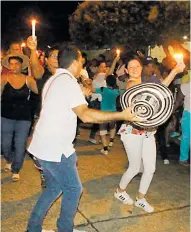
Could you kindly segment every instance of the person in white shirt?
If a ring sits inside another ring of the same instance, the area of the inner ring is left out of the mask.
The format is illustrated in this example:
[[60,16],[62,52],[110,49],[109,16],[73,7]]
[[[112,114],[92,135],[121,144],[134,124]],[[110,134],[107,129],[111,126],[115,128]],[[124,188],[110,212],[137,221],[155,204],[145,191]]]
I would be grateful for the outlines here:
[[[148,128],[138,127],[128,122],[124,122],[121,127],[119,133],[128,157],[129,167],[123,175],[120,181],[119,185],[114,194],[114,196],[124,204],[134,205],[140,208],[149,213],[154,212],[154,207],[150,205],[147,201],[145,197],[147,193],[153,177],[155,171],[156,161],[156,144],[154,135],[156,132],[156,128]],[[126,87],[128,89],[134,86],[136,86],[142,83],[142,74],[143,66],[140,60],[135,56],[131,56],[127,62],[127,68],[129,76],[129,80]],[[133,200],[126,191],[129,186],[129,184],[135,175],[136,176],[140,171],[140,168],[143,163],[143,173],[140,182],[139,190],[137,194],[135,202]],[[175,77],[177,73],[183,72],[185,65],[183,64],[177,64],[172,70],[168,76],[161,83],[167,87],[168,87]]]
[[56,74],[49,78],[43,89],[42,98],[42,106],[39,119],[36,125],[28,151],[34,155],[38,160],[43,170],[47,186],[47,188],[42,193],[31,214],[27,228],[27,232],[41,232],[44,217],[51,206],[58,197],[62,195],[60,216],[57,221],[58,232],[74,232],[78,230],[73,229],[73,221],[77,208],[80,196],[82,192],[82,186],[76,166],[77,156],[72,143],[75,137],[77,121],[77,115],[83,122],[90,123],[101,123],[115,120],[140,121],[136,116],[137,114],[131,114],[131,107],[122,112],[104,112],[97,110],[88,108],[83,92],[75,77],[79,77],[82,66],[82,59],[81,52],[73,47],[66,47],[62,46],[59,50],[58,59],[59,66],[60,68],[56,70]]
[[[107,76],[112,75],[114,71],[116,64],[120,58],[120,57],[118,54],[114,59],[110,68],[108,70],[108,68],[105,61],[104,60],[100,61],[97,71],[96,76],[95,74],[94,78],[92,82],[92,85],[93,89],[101,88],[102,87],[106,87],[106,80]],[[90,134],[89,138],[89,142],[90,142],[93,144],[97,144],[97,142],[95,139],[96,133],[99,129],[99,127],[97,124],[93,124]],[[91,101],[97,101],[101,102],[102,101],[102,97],[101,94],[93,93],[92,92]]]

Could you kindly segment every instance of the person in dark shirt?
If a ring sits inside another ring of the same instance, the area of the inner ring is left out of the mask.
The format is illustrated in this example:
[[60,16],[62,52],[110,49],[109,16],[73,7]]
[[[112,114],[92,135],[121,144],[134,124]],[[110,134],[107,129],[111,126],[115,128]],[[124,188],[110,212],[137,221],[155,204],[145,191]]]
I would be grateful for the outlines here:
[[[31,124],[31,118],[29,102],[30,91],[38,93],[36,82],[33,77],[25,75],[21,73],[22,69],[22,58],[18,56],[13,56],[8,58],[10,72],[1,76],[1,88],[2,92],[1,99],[1,104],[2,142],[2,150],[7,163],[4,169],[7,172],[12,171],[13,174],[12,179],[14,181],[18,181],[20,177],[19,172],[22,167],[24,160],[25,153],[26,143],[28,136],[29,129]],[[14,152],[12,152],[12,142],[14,138]]]

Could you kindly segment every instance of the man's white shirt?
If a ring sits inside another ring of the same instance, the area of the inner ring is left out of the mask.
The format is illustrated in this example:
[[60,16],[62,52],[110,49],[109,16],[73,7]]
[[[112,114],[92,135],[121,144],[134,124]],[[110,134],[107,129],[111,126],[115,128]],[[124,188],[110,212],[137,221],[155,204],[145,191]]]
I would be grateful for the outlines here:
[[56,74],[49,78],[45,85],[43,89],[42,96],[42,106],[39,119],[36,125],[30,145],[28,151],[36,157],[43,160],[55,162],[60,162],[62,154],[68,157],[73,154],[75,150],[72,143],[75,137],[76,131],[77,121],[77,117],[72,109],[80,105],[87,103],[79,85],[75,77],[73,77],[71,73],[64,69],[57,69]]

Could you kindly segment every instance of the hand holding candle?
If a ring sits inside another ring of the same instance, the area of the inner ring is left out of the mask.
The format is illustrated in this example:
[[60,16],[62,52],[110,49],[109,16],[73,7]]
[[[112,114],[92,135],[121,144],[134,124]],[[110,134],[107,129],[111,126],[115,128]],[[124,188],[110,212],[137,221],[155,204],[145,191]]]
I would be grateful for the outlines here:
[[24,47],[26,47],[26,45],[23,41],[21,45],[22,49]]
[[34,41],[35,39],[35,30],[36,20],[34,18],[32,21],[32,37]]
[[174,59],[176,60],[177,64],[183,64],[184,63],[183,58],[183,54],[179,53],[180,54],[174,54]]
[[120,51],[121,53],[120,49],[116,49],[116,52],[117,56],[120,56]]
[[177,63],[174,69],[172,70],[175,70],[176,73],[180,73],[184,71],[185,67],[184,61],[183,58],[183,54],[179,53],[180,54],[174,54],[174,59],[175,59]]

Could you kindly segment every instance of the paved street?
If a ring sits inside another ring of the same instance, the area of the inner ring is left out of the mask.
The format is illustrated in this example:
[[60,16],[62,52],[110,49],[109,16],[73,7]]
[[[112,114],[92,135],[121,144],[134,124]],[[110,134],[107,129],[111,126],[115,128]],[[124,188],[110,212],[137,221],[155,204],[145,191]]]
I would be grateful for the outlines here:
[[[100,153],[101,145],[91,145],[88,141],[89,130],[82,128],[80,137],[78,137],[76,147],[78,155],[78,166],[80,177],[84,187],[78,211],[75,218],[75,227],[90,232],[189,232],[190,228],[189,224],[190,220],[190,175],[189,168],[180,166],[177,162],[177,155],[170,154],[171,161],[171,165],[164,165],[159,156],[157,158],[157,168],[151,186],[149,190],[147,199],[155,208],[154,214],[148,214],[135,207],[124,205],[113,197],[114,192],[124,171],[128,165],[127,158],[121,142],[117,135],[114,146],[106,157]],[[26,156],[24,166],[20,174],[21,178],[19,182],[15,183],[11,182],[11,173],[6,173],[2,170],[2,210],[1,214],[2,220],[2,232],[24,232],[31,211],[41,191],[40,179],[39,174],[30,158]],[[44,221],[43,229],[56,229],[56,219],[59,213],[60,200],[59,198],[48,213]],[[129,185],[128,192],[133,199],[135,198],[140,179],[136,176]],[[2,163],[2,169],[3,169],[5,162],[3,158]]]

